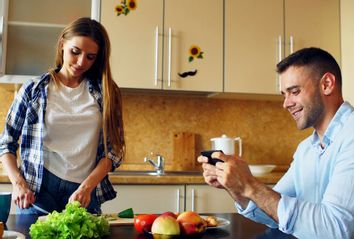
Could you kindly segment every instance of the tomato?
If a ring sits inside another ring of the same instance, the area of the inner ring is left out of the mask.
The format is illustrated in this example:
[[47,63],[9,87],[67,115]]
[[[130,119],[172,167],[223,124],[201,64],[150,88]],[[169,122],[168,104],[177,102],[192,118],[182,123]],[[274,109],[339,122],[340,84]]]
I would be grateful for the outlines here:
[[134,226],[137,232],[139,233],[150,232],[152,224],[154,221],[158,216],[157,214],[142,214],[140,215],[136,215],[134,218]]

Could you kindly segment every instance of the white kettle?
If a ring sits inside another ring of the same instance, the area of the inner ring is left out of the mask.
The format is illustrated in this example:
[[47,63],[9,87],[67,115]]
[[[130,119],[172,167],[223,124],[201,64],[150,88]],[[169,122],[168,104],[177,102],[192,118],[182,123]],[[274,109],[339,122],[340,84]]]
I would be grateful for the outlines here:
[[221,150],[227,155],[234,155],[235,153],[235,141],[237,141],[239,146],[239,155],[237,156],[241,157],[242,155],[242,141],[240,137],[232,138],[228,137],[224,134],[220,137],[218,137],[210,139],[212,143],[212,149],[215,150]]

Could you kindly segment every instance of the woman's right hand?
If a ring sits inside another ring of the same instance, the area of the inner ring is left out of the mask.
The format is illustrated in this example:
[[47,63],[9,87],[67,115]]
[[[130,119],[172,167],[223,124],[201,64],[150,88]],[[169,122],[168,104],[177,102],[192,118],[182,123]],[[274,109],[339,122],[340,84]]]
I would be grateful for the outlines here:
[[21,209],[24,209],[29,207],[35,202],[35,198],[34,194],[29,188],[25,180],[22,181],[17,183],[13,186],[13,190],[12,199],[15,204]]

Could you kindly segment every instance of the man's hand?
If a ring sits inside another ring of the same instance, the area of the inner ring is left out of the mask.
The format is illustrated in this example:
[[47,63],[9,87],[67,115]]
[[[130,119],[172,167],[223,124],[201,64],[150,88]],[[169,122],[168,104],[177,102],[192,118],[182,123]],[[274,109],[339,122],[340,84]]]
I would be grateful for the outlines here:
[[203,156],[199,156],[197,160],[198,160],[199,163],[202,163],[203,173],[204,179],[206,183],[216,188],[225,188],[217,181],[216,168],[214,165],[208,164],[208,158]]

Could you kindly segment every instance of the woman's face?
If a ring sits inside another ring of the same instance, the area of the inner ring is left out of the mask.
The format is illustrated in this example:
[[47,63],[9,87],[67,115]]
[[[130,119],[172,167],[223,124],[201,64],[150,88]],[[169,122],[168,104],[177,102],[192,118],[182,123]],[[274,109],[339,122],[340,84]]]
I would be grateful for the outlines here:
[[65,77],[71,78],[80,79],[85,72],[90,69],[90,68],[94,63],[98,53],[99,47],[91,38],[83,36],[76,36],[68,40],[63,40],[62,48],[63,52],[63,65],[61,71],[67,76]]

